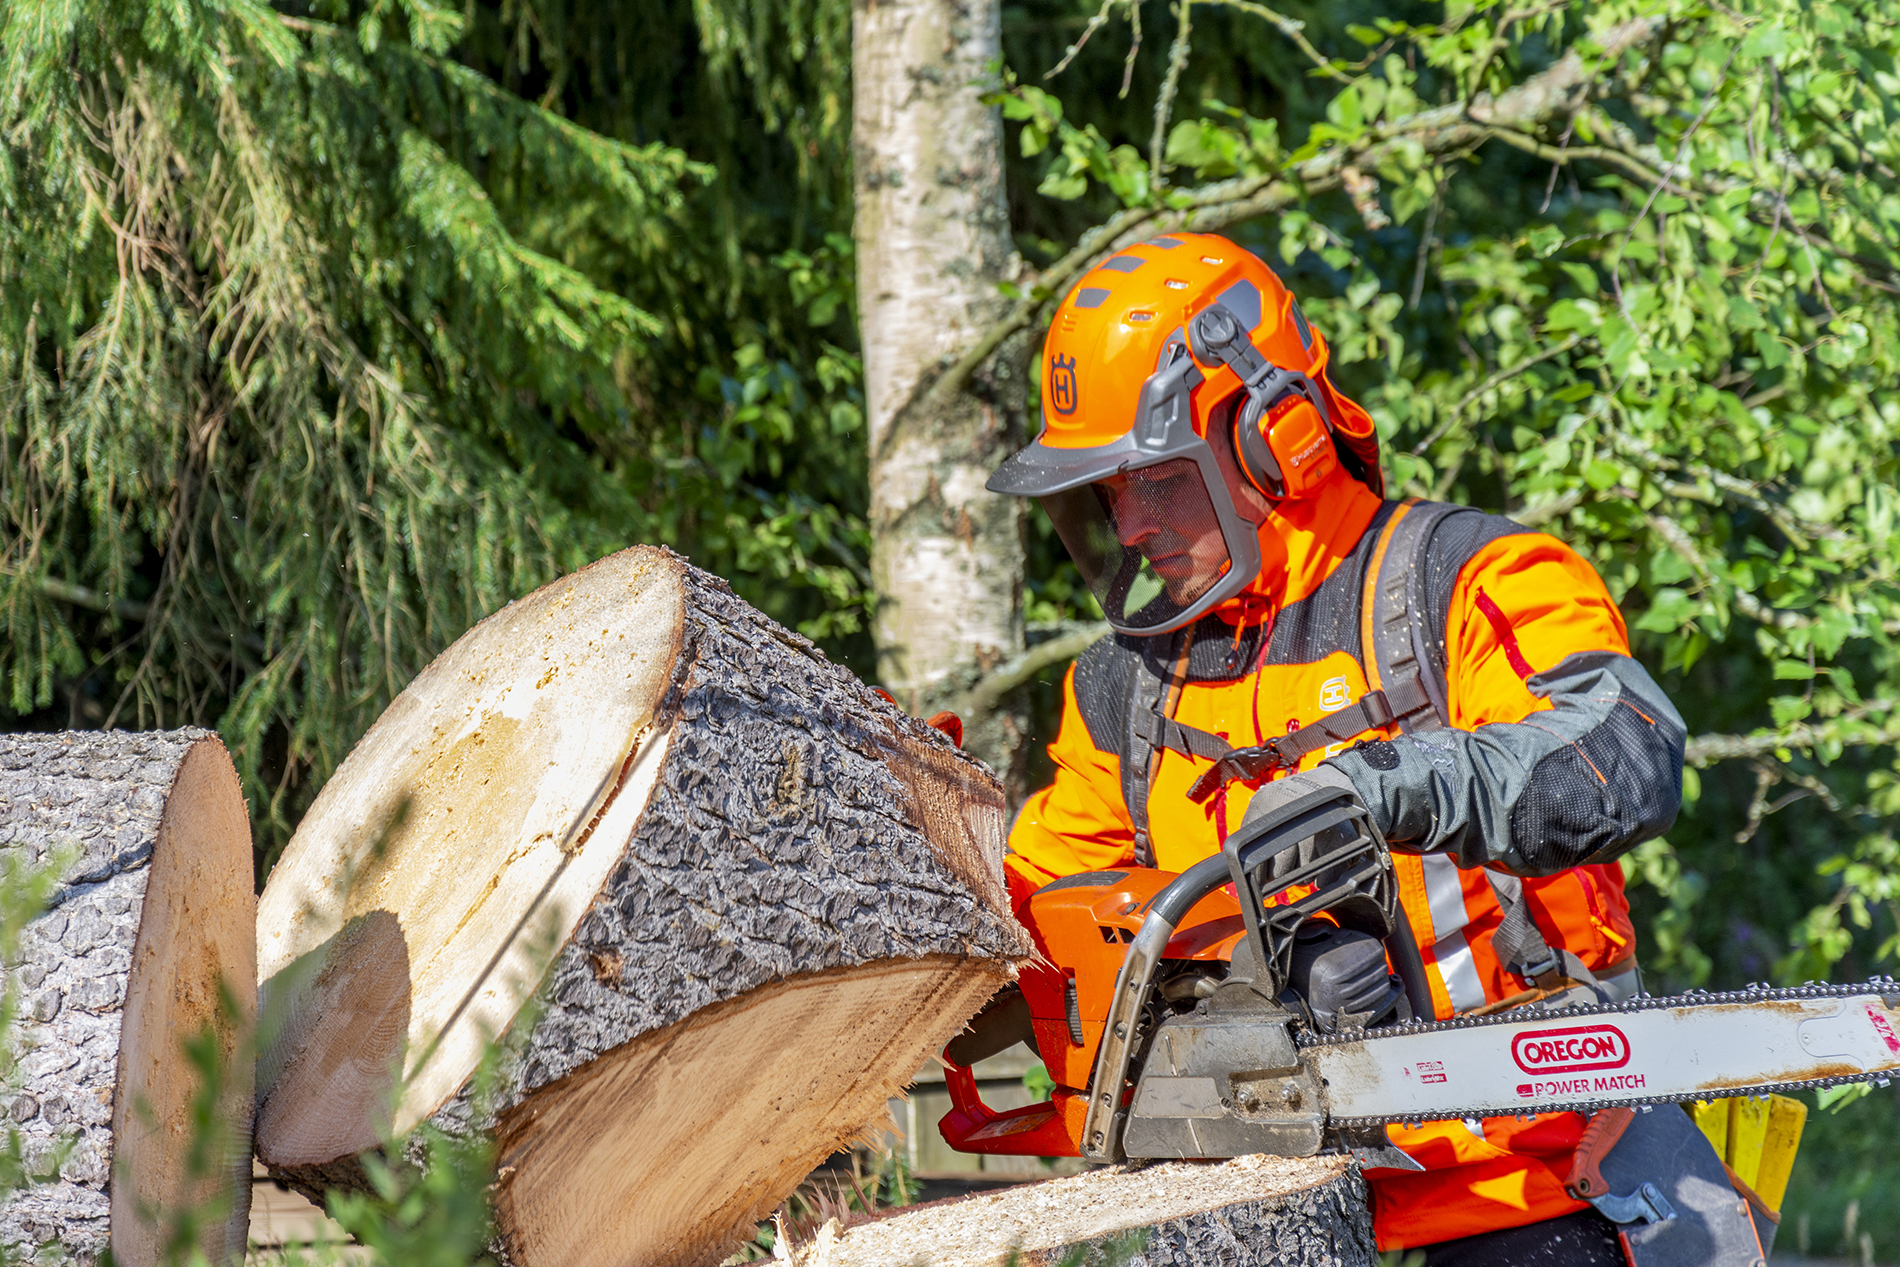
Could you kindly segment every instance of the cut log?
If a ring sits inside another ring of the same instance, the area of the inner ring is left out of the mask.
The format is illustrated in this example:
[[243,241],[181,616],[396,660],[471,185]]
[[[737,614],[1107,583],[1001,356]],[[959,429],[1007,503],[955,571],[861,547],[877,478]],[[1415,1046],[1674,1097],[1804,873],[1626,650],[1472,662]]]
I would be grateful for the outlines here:
[[923,1206],[843,1230],[832,1222],[794,1256],[796,1267],[1051,1267],[1061,1263],[1123,1263],[1130,1267],[1368,1267],[1378,1259],[1363,1181],[1355,1164],[1342,1157],[1297,1159],[1256,1156],[1215,1163],[1173,1162],[1132,1170],[1119,1166]]
[[[719,1263],[821,1158],[852,1138],[1030,952],[1002,887],[1003,797],[992,775],[706,575],[664,549],[634,548],[603,560],[485,619],[421,673],[361,740],[302,821],[261,898],[258,937],[265,1014],[282,1025],[260,1061],[257,1154],[273,1175],[307,1193],[363,1183],[358,1155],[423,1127],[494,1132],[500,1169],[494,1197],[501,1253],[520,1267]],[[506,1035],[508,1056],[493,1103],[475,1104],[470,1083],[490,1039]]]
[[[17,869],[62,864],[47,910],[26,926],[12,967],[20,995],[17,1082],[4,1097],[10,1125],[19,1131],[29,1174],[46,1178],[0,1206],[0,1244],[46,1246],[81,1264],[94,1264],[108,1246],[122,1267],[156,1265],[182,1214],[204,1219],[198,1246],[213,1263],[241,1260],[248,1219],[252,1065],[245,1044],[255,1005],[253,862],[247,813],[231,758],[215,734],[195,729],[160,733],[90,732],[0,735],[0,856]],[[183,1050],[186,1040],[211,1035],[222,1069],[217,1105],[225,1136],[209,1141],[208,1160],[193,1174],[193,1102],[206,1084]]]

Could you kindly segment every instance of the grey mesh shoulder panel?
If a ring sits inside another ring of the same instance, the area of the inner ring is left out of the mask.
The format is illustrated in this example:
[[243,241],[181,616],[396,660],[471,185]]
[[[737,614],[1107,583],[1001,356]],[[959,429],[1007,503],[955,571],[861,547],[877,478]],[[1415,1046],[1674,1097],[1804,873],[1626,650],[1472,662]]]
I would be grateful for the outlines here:
[[1501,538],[1532,533],[1528,529],[1504,516],[1468,510],[1446,516],[1439,524],[1421,554],[1421,596],[1431,638],[1439,650],[1440,666],[1445,662],[1450,608],[1462,570],[1484,547]]
[[1078,657],[1075,664],[1074,689],[1078,708],[1091,739],[1098,751],[1122,758],[1126,740],[1127,702],[1134,674],[1140,669],[1142,657],[1137,647],[1138,640],[1112,634],[1096,642]]

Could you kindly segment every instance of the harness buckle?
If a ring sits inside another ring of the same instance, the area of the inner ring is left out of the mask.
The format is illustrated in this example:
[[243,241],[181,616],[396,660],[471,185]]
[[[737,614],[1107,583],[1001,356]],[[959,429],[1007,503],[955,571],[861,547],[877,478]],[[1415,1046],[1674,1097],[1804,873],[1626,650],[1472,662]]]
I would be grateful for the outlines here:
[[1561,956],[1554,950],[1547,948],[1547,957],[1535,964],[1510,965],[1510,970],[1522,979],[1533,986],[1542,984],[1543,980],[1553,974],[1560,973],[1564,966]]
[[1198,803],[1203,802],[1226,783],[1238,780],[1252,781],[1293,765],[1281,752],[1278,738],[1268,740],[1257,746],[1237,750],[1218,760],[1210,769],[1203,773],[1189,791],[1190,799]]
[[1368,728],[1381,728],[1391,723],[1396,716],[1384,691],[1375,689],[1361,697],[1360,703],[1369,724]]

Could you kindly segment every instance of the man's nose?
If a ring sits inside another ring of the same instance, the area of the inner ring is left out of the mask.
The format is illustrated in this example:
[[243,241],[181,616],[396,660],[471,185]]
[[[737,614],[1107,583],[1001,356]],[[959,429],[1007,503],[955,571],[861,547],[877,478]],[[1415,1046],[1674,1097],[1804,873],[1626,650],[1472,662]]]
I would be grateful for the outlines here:
[[1144,499],[1125,493],[1114,501],[1112,518],[1117,539],[1124,548],[1137,548],[1160,533],[1161,526]]

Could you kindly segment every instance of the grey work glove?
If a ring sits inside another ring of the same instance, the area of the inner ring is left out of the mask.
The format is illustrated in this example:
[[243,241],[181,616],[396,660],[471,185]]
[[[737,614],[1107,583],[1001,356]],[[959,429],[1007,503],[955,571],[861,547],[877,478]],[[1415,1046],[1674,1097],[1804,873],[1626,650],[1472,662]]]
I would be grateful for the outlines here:
[[[1241,822],[1242,831],[1302,797],[1317,791],[1348,791],[1364,799],[1350,778],[1338,768],[1323,762],[1310,771],[1291,775],[1262,785],[1250,802]],[[1273,859],[1272,873],[1276,879],[1312,857],[1311,841],[1306,841],[1296,849],[1285,850]]]

